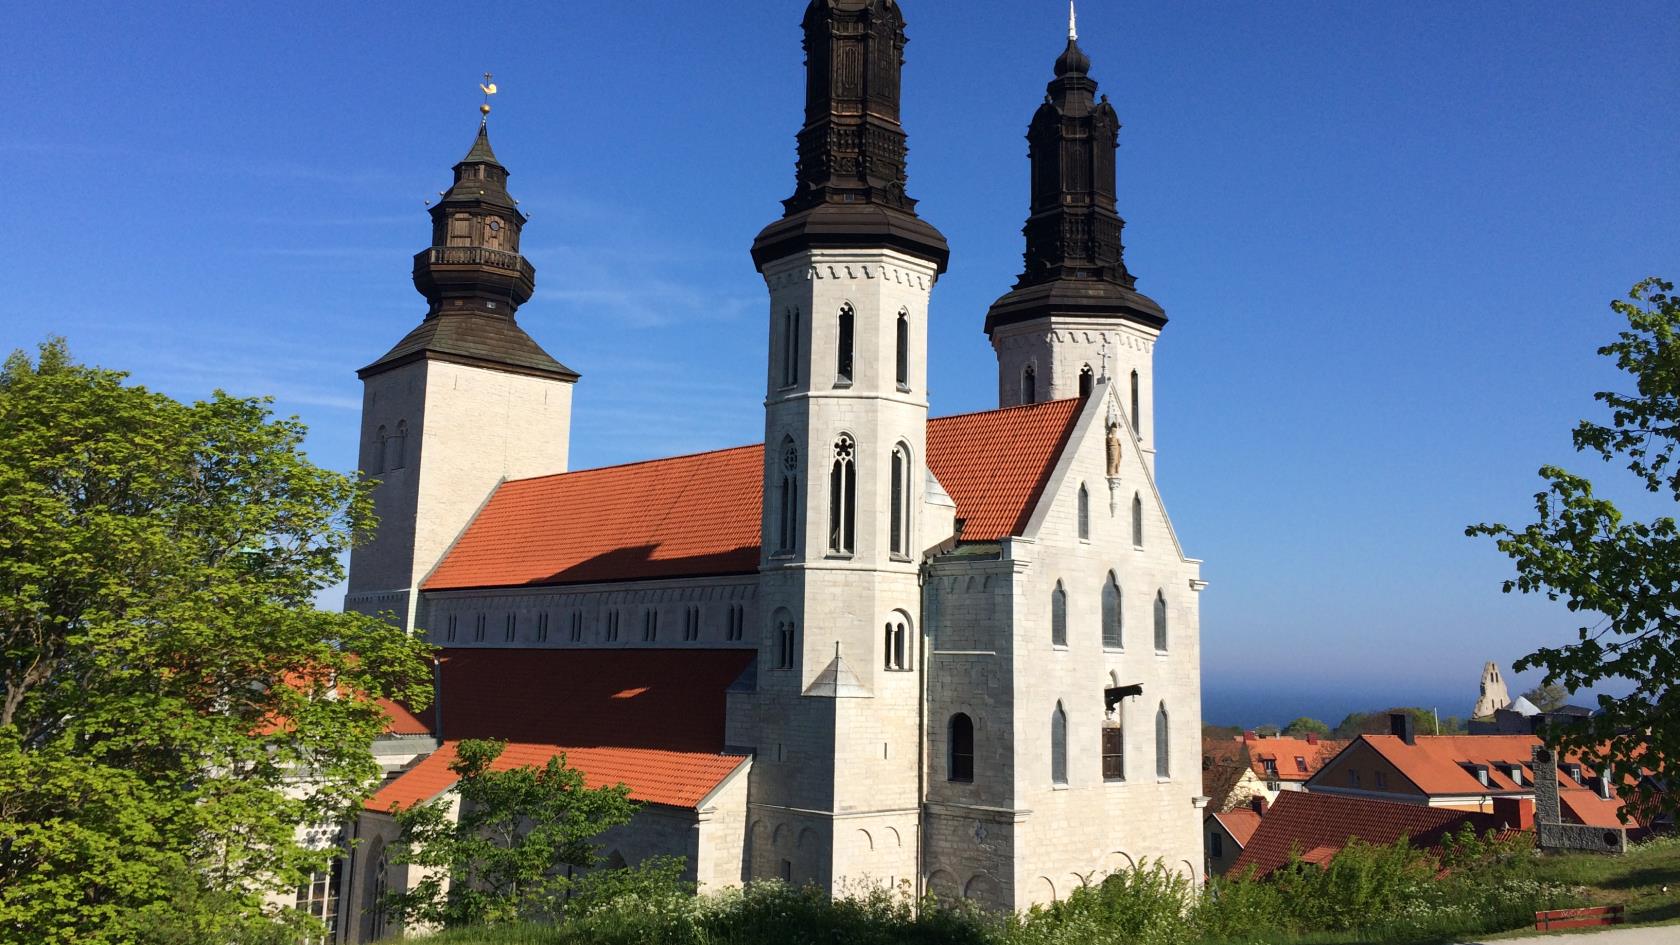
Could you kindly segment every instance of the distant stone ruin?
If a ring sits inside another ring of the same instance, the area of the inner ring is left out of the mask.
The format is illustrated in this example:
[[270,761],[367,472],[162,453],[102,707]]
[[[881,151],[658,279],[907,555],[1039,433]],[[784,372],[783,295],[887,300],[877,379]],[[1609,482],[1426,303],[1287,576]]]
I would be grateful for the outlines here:
[[1512,701],[1501,673],[1496,663],[1489,661],[1484,667],[1481,680],[1479,697],[1471,713],[1471,718],[1479,719],[1493,716],[1496,711],[1510,706]]

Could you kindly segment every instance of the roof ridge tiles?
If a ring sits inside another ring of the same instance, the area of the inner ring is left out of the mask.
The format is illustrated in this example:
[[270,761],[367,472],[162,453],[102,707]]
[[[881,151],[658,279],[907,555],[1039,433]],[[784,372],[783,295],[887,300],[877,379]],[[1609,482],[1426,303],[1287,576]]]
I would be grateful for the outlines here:
[[720,455],[740,451],[762,449],[764,443],[760,442],[660,457],[656,457],[613,464],[519,478],[507,480],[506,484],[520,484],[558,478],[621,470],[662,463]]

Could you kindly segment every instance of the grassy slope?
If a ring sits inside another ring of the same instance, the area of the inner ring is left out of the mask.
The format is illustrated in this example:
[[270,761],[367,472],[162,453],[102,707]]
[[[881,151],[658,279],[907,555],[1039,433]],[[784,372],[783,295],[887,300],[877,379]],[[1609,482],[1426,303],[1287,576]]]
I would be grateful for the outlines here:
[[[1660,923],[1680,920],[1680,837],[1639,844],[1627,855],[1618,857],[1587,853],[1550,855],[1541,858],[1539,872],[1542,879],[1588,888],[1591,902],[1600,905],[1625,905],[1629,923]],[[1665,884],[1670,892],[1661,892]]]

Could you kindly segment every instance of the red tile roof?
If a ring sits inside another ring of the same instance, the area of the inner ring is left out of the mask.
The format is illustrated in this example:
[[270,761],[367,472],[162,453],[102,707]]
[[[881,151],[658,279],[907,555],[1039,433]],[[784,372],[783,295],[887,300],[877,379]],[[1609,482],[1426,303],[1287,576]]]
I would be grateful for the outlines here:
[[1251,808],[1242,807],[1226,812],[1213,815],[1233,839],[1239,847],[1245,847],[1263,819],[1260,814]]
[[[380,699],[379,703],[390,718],[383,734],[395,736],[422,735],[431,734],[431,724],[423,720],[406,706],[389,699]],[[431,714],[427,709],[426,716]]]
[[1498,828],[1491,816],[1471,812],[1299,791],[1284,791],[1271,806],[1232,867],[1230,875],[1239,875],[1253,867],[1261,877],[1287,864],[1294,852],[1322,865],[1353,838],[1379,845],[1392,844],[1405,835],[1416,849],[1436,847],[1447,833],[1455,833],[1468,823],[1479,833]]
[[[1250,753],[1252,770],[1262,779],[1304,783],[1345,746],[1347,742],[1322,738],[1315,743],[1303,738],[1278,735],[1253,739],[1245,742]],[[1276,763],[1276,775],[1269,774],[1264,767],[1267,759]],[[1237,741],[1242,741],[1243,736],[1237,736]],[[1300,770],[1304,762],[1306,771]]]
[[448,740],[496,738],[514,742],[583,747],[614,747],[709,753],[719,753],[724,747],[725,691],[753,662],[754,650],[639,650],[454,648],[440,651],[443,734]]
[[[510,743],[492,766],[492,770],[503,771],[526,766],[540,767],[559,754],[568,766],[583,773],[586,786],[593,788],[623,784],[630,788],[630,797],[641,802],[693,809],[746,761],[745,757],[629,748],[567,747],[552,745]],[[451,788],[459,779],[450,767],[456,759],[456,741],[448,741],[441,748],[382,787],[367,805],[369,809],[389,813],[433,799]]]
[[957,506],[956,516],[965,520],[963,541],[987,542],[1021,534],[1071,433],[1083,400],[1071,399],[930,420],[927,432],[928,465]]
[[[426,591],[580,583],[750,573],[758,568],[761,521],[763,446],[752,446],[510,482],[501,485],[424,585]],[[1065,400],[931,420],[928,426],[928,463],[966,521],[964,540],[994,541],[1020,532],[1072,430],[1082,400]]]

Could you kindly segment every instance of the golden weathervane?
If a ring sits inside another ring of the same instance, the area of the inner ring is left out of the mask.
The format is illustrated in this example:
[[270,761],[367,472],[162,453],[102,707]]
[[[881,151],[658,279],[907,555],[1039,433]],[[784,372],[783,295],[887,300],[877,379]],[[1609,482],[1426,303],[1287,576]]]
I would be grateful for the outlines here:
[[491,112],[490,97],[496,94],[498,90],[497,86],[492,80],[492,73],[486,72],[484,76],[484,81],[480,84],[480,88],[484,95],[484,102],[481,106],[481,113],[485,121]]

